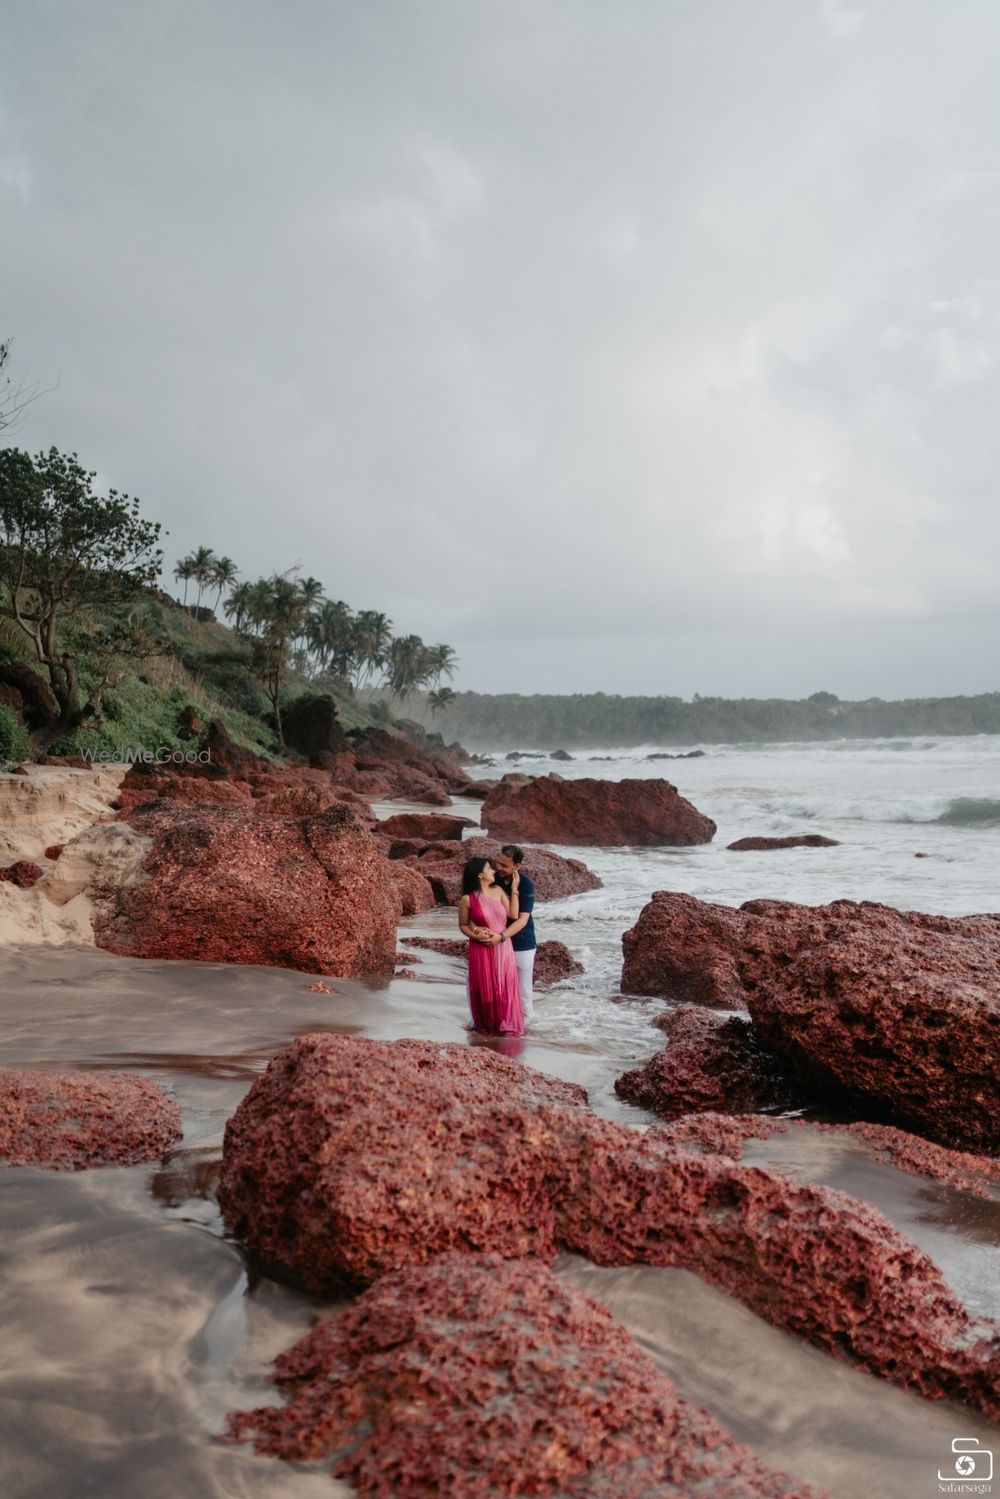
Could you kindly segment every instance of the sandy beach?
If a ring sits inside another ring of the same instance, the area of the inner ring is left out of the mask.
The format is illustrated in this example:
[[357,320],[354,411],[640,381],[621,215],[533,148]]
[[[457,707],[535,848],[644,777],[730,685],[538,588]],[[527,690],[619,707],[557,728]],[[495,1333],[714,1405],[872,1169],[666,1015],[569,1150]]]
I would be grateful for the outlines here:
[[[388,1039],[413,1034],[453,1040],[464,1016],[464,986],[456,964],[429,952],[418,980],[395,980],[379,991],[341,979],[330,997],[306,992],[311,976],[278,970],[124,959],[101,953],[20,949],[2,954],[2,1055],[10,1065],[145,1070],[180,1099],[185,1126],[184,1144],[165,1167],[112,1168],[75,1174],[23,1170],[0,1173],[4,1234],[1,1317],[10,1354],[0,1397],[5,1499],[34,1499],[42,1493],[134,1499],[137,1481],[220,1499],[338,1493],[323,1465],[293,1468],[216,1442],[226,1412],[266,1401],[269,1360],[335,1305],[254,1276],[225,1234],[213,1196],[224,1122],[268,1058],[295,1034],[322,1029]],[[929,1466],[959,1430],[989,1443],[989,1423],[948,1402],[930,1403],[830,1360],[682,1270],[602,1269],[567,1255],[560,1271],[606,1304],[682,1390],[773,1466],[819,1485],[837,1499],[910,1499],[933,1491]],[[977,1300],[1000,1242],[1000,1205],[940,1187],[931,1191],[891,1167],[868,1167],[846,1143],[823,1136],[795,1143],[802,1174],[865,1193],[929,1250],[955,1286]],[[527,1041],[524,1062],[602,1093],[599,1073],[609,1065],[594,1053]],[[404,930],[431,935],[451,929],[451,912],[407,921]],[[768,1142],[761,1155],[791,1149],[785,1142]]]

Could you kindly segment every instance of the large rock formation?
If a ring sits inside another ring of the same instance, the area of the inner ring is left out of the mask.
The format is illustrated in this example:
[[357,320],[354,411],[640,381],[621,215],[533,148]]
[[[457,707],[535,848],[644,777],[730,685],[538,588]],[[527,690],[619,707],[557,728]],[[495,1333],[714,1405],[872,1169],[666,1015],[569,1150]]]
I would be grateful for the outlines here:
[[643,909],[635,926],[622,935],[624,959],[621,986],[625,993],[657,996],[732,1009],[746,1009],[746,999],[736,966],[745,922],[738,911],[726,906],[710,904],[684,894],[658,890]]
[[496,1255],[450,1256],[386,1276],[351,1305],[324,1321],[275,1362],[275,1380],[289,1404],[229,1416],[230,1437],[254,1441],[257,1451],[295,1461],[335,1458],[333,1473],[369,1497],[407,1494],[469,1499],[473,1496],[560,1495],[567,1499],[684,1499],[701,1492],[716,1499],[806,1499],[812,1490],[767,1470],[702,1410],[689,1404],[604,1308],[533,1260],[506,1262]]
[[758,1035],[806,1086],[855,1101],[896,1123],[942,1143],[990,1153],[1000,1149],[1000,915],[949,918],[898,911],[876,904],[839,901],[816,909],[772,902],[752,902],[741,908],[753,918],[746,923],[738,969]]
[[739,1112],[790,1106],[796,1101],[794,1090],[779,1068],[772,1055],[761,1046],[750,1022],[738,1017],[727,1017],[687,1004],[669,1012],[657,1022],[669,1037],[668,1045],[640,1068],[623,1073],[614,1084],[618,1096],[669,1119],[708,1110]]
[[471,819],[438,814],[400,813],[381,821],[377,830],[381,836],[397,840],[411,840],[425,845],[438,841],[462,841],[465,831],[477,826]]
[[388,864],[381,856],[366,826],[349,807],[338,804],[317,815],[300,818],[258,814],[253,806],[193,806],[164,799],[131,811],[126,825],[152,842],[143,862],[144,881],[127,886],[99,887],[94,891],[104,906],[94,925],[98,946],[130,956],[184,958],[289,967],[343,977],[392,973],[399,902]]
[[59,1170],[75,1170],[111,1164],[132,1164],[154,1160],[168,1153],[181,1138],[179,1107],[152,1080],[132,1074],[37,1071],[0,1068],[0,1167],[41,1166]]
[[749,1009],[757,1037],[804,1090],[947,1144],[992,1153],[1000,1146],[1000,915],[944,918],[844,900],[817,909],[771,900],[749,901],[736,910],[670,892],[657,892],[624,938],[623,990]]
[[[427,844],[413,844],[408,840],[404,850],[397,843],[388,849],[394,861],[402,853],[405,861],[429,881],[439,904],[457,906],[461,893],[462,872],[467,859],[475,857],[495,858],[500,846],[497,840],[478,836],[457,843],[452,840]],[[536,883],[536,901],[543,902],[602,887],[602,882],[581,860],[564,857],[546,849],[526,846],[523,869]]]
[[589,778],[566,779],[554,774],[533,779],[505,776],[483,803],[482,821],[491,836],[504,840],[592,846],[686,846],[710,842],[717,826],[680,795],[675,786],[665,780],[645,779],[610,781]]
[[928,1395],[956,1394],[990,1414],[1000,1415],[1000,1329],[975,1324],[930,1260],[871,1208],[829,1188],[802,1186],[768,1171],[713,1157],[596,1117],[583,1106],[582,1091],[519,1066],[486,1049],[312,1035],[299,1038],[272,1062],[227,1125],[219,1197],[226,1223],[273,1270],[319,1291],[345,1281],[367,1283],[384,1273],[452,1251],[495,1251],[509,1258],[533,1255],[550,1261],[560,1247],[582,1253],[598,1264],[681,1265],[746,1302],[757,1313],[831,1352]]

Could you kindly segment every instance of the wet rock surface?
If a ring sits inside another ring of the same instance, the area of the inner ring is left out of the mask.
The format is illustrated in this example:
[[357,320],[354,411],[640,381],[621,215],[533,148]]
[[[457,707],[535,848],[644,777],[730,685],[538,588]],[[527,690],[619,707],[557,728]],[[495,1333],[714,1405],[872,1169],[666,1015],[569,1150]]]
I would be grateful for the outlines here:
[[21,889],[30,889],[42,876],[43,872],[40,866],[32,861],[26,860],[18,860],[7,866],[0,869],[0,882],[10,883]]
[[557,940],[547,939],[537,945],[534,972],[534,983],[544,986],[555,984],[584,973],[584,966],[575,959],[567,947]]
[[947,1145],[989,1153],[1000,1149],[1000,916],[944,917],[905,912],[866,902],[839,901],[812,909],[779,902],[750,902],[740,909],[749,915],[738,967],[757,1034],[805,1086],[847,1098],[891,1122]]
[[[408,849],[404,859],[391,862],[405,862],[429,881],[439,904],[457,906],[461,895],[462,874],[467,859],[475,857],[496,857],[500,846],[497,840],[485,837],[467,838],[460,844],[450,840],[430,843],[420,848]],[[581,860],[565,857],[543,848],[525,847],[523,869],[536,883],[536,901],[543,902],[602,887],[601,882]]]
[[116,953],[144,957],[190,958],[284,966],[342,977],[391,973],[400,901],[388,867],[366,826],[353,810],[339,803],[310,818],[258,814],[252,806],[191,806],[164,799],[129,812],[127,825],[153,843],[143,862],[144,879],[126,888],[94,889],[103,906],[93,925],[98,945]]
[[679,1117],[672,1124],[657,1127],[663,1137],[741,1159],[745,1142],[753,1139],[766,1140],[790,1132],[846,1135],[859,1143],[872,1161],[889,1163],[902,1171],[982,1197],[993,1197],[1000,1186],[1000,1161],[968,1152],[950,1150],[893,1127],[858,1121],[833,1123],[750,1114],[706,1112]]
[[816,848],[840,846],[839,841],[819,834],[804,834],[781,837],[750,836],[739,839],[727,845],[727,851],[764,851],[799,847]]
[[229,1416],[230,1437],[254,1442],[259,1452],[294,1460],[334,1458],[333,1474],[354,1482],[363,1496],[440,1495],[455,1498],[531,1494],[600,1499],[685,1499],[698,1492],[720,1499],[806,1499],[817,1491],[771,1471],[732,1438],[704,1411],[680,1398],[672,1384],[598,1303],[561,1280],[538,1260],[506,1261],[495,1255],[450,1256],[385,1276],[349,1307],[325,1321],[275,1361],[275,1380],[289,1403]]
[[0,1072],[0,1167],[40,1166],[58,1170],[76,1170],[113,1164],[125,1165],[154,1160],[168,1153],[182,1136],[179,1107],[151,1079],[131,1074],[87,1074],[2,1068]]
[[450,840],[461,841],[465,830],[477,826],[472,820],[467,818],[432,814],[402,813],[393,815],[379,824],[378,831],[381,836],[396,839],[421,841],[425,844],[437,841]]
[[488,1051],[408,1041],[389,1043],[310,1034],[285,1049],[251,1090],[227,1126],[219,1198],[227,1224],[273,1272],[315,1289],[369,1283],[380,1275],[456,1250],[550,1259],[563,1247],[604,1265],[644,1264],[690,1268],[770,1320],[836,1355],[929,1396],[955,1395],[989,1414],[1000,1414],[1000,1333],[995,1324],[976,1324],[931,1261],[874,1209],[830,1188],[814,1187],[600,1119],[585,1108],[582,1090],[532,1072]]
[[531,779],[505,776],[483,802],[482,823],[492,837],[512,840],[588,846],[691,846],[711,841],[717,824],[702,814],[667,781],[651,779],[611,781],[589,778],[567,780],[555,774]]
[[652,995],[730,1009],[746,1010],[746,1000],[737,965],[745,922],[738,911],[731,907],[708,903],[689,895],[659,890],[644,907],[635,926],[622,935],[624,960],[621,983],[624,993]]
[[735,910],[672,892],[656,892],[624,939],[623,991],[749,1009],[757,1038],[805,1094],[923,1135],[949,1147],[992,1153],[1000,1146],[1000,916],[944,917],[897,910],[869,902],[838,901],[816,908],[781,901],[752,900]]
[[657,1024],[669,1037],[667,1045],[640,1068],[623,1073],[614,1084],[618,1096],[669,1119],[707,1110],[739,1113],[768,1108],[787,1108],[797,1101],[795,1090],[781,1070],[772,1054],[760,1045],[750,1021],[737,1017],[724,1017],[696,1006],[682,1006],[659,1018]]

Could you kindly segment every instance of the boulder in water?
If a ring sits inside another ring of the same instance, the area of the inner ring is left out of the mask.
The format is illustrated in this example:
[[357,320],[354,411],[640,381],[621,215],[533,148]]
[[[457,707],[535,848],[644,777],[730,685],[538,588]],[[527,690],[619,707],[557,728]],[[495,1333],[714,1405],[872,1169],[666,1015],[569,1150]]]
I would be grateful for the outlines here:
[[549,774],[520,784],[505,777],[485,799],[481,820],[492,837],[511,840],[589,846],[688,846],[710,842],[717,828],[714,822],[699,812],[668,781],[651,779],[612,781],[590,778],[568,779]]

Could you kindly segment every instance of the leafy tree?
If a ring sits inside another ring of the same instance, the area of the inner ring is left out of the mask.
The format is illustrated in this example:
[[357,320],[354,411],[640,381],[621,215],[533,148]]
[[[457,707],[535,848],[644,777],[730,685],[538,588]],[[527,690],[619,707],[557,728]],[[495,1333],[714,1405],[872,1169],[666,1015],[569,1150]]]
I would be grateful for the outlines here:
[[29,644],[58,708],[55,718],[32,734],[34,746],[42,751],[87,722],[99,722],[103,694],[122,679],[122,660],[150,655],[163,644],[140,624],[127,606],[155,583],[162,561],[159,524],[141,519],[138,500],[112,489],[103,498],[92,492],[95,475],[83,469],[75,454],[63,455],[55,447],[32,458],[26,453],[10,447],[0,451],[0,617],[9,620]]

